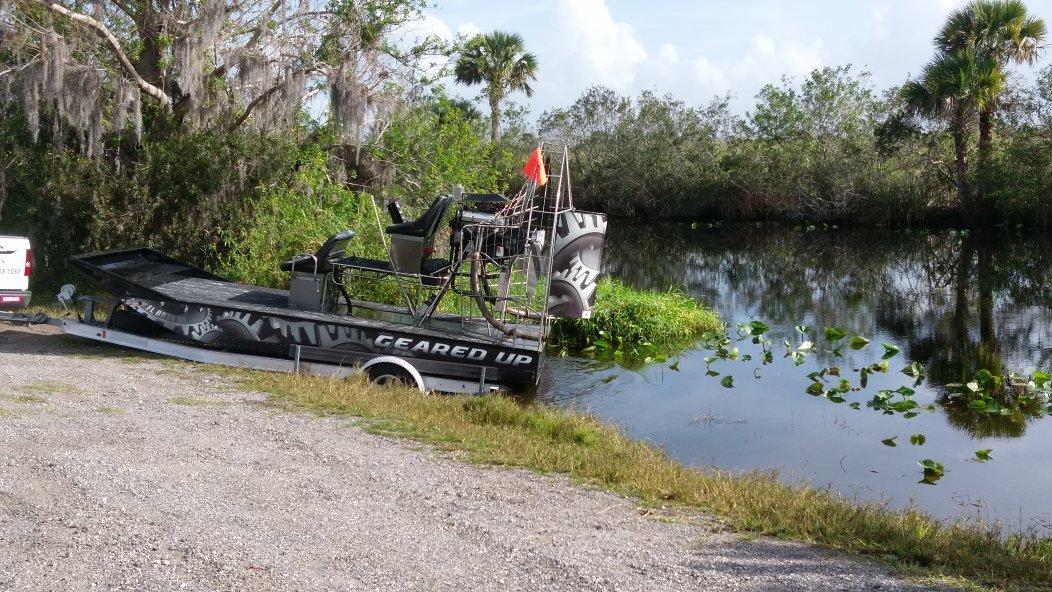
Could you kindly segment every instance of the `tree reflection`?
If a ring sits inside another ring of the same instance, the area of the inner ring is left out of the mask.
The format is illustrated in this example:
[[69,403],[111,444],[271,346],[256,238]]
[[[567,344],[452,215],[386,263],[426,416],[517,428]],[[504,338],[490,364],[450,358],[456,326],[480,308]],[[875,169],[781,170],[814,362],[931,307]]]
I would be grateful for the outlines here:
[[[943,384],[966,382],[980,367],[1000,376],[1011,370],[1027,372],[1052,366],[1052,241],[1037,237],[1001,236],[946,232],[926,233],[829,230],[802,231],[776,225],[738,225],[715,227],[617,225],[608,242],[606,267],[610,273],[638,287],[662,289],[680,285],[693,296],[716,307],[731,323],[760,318],[772,326],[772,338],[790,337],[795,325],[839,326],[864,335],[885,334],[903,347],[910,359],[925,364],[928,380],[940,393],[938,401],[950,424],[978,438],[1022,436],[1028,423],[1042,416],[1041,403],[1018,404],[1008,392],[999,394],[1001,404],[1012,409],[1012,415],[994,415],[971,410],[966,402],[953,398]],[[836,364],[829,354],[819,362]]]
[[[947,346],[935,348],[929,361],[929,376],[940,392],[938,402],[951,426],[967,432],[974,438],[1005,437],[1020,437],[1024,435],[1028,424],[1044,416],[1044,408],[1039,400],[1019,401],[1008,388],[992,394],[997,403],[1012,410],[1011,415],[993,414],[971,409],[968,400],[957,396],[943,385],[958,382],[967,382],[977,370],[984,369],[997,376],[1003,376],[1011,370],[1006,362],[999,342],[995,314],[995,292],[998,286],[998,270],[994,245],[981,243],[973,238],[965,239],[959,250],[957,270],[953,279],[955,298],[950,338],[942,340]],[[969,306],[969,299],[974,285],[978,304],[978,340],[972,337]]]

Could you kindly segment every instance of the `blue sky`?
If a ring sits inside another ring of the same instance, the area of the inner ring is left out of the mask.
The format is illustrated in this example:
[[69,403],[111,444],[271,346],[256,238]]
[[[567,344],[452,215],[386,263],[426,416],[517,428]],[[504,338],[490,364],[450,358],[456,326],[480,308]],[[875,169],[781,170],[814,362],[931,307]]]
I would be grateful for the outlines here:
[[[541,63],[535,98],[528,102],[534,118],[546,109],[571,103],[588,85],[603,84],[632,95],[644,89],[668,92],[692,103],[702,103],[717,95],[733,93],[735,111],[747,111],[759,87],[785,74],[800,77],[816,67],[851,63],[872,73],[874,83],[881,88],[897,84],[920,69],[931,56],[931,39],[949,11],[963,0],[926,0],[822,1],[727,0],[439,0],[430,10],[425,29],[446,36],[501,29],[521,33]],[[1031,0],[1027,3],[1033,13],[1052,21],[1052,0]],[[459,94],[472,97],[477,91],[449,85]],[[522,94],[513,99],[527,104]]]

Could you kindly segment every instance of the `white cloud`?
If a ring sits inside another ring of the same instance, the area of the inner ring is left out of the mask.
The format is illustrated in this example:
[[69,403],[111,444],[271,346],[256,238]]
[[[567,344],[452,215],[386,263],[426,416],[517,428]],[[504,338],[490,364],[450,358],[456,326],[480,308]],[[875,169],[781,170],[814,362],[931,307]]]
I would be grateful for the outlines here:
[[[628,23],[634,12],[629,7],[611,11],[609,0],[560,0],[533,6],[536,13],[530,22],[547,22],[546,26],[522,29],[529,50],[539,56],[541,77],[532,85],[538,94],[528,101],[535,116],[552,107],[567,105],[580,96],[585,87],[600,84],[632,97],[646,88],[698,104],[729,93],[735,97],[731,107],[742,112],[750,108],[758,89],[787,75],[799,80],[816,68],[845,59],[830,60],[824,39],[797,30],[790,36],[781,29],[746,27],[748,34],[726,37],[717,45],[691,38],[675,37],[644,27],[641,33]],[[461,20],[450,19],[444,29],[466,36],[493,28],[506,28],[507,15],[502,12],[500,19],[465,12]],[[882,0],[861,9],[861,15],[873,16],[865,36],[874,39],[876,30],[883,27],[891,29],[889,36],[898,36],[891,18],[899,9],[895,3],[915,0]],[[965,1],[961,0],[916,0],[927,2],[929,11],[936,11],[935,3]],[[466,94],[468,89],[457,87],[458,93]],[[835,36],[831,40],[839,47],[840,40]],[[512,100],[523,101],[522,97],[513,95]]]
[[885,39],[887,38],[889,33],[888,26],[888,18],[890,14],[890,8],[884,4],[873,8],[871,14],[873,21],[874,33],[878,38]]
[[679,58],[677,49],[672,45],[667,43],[662,45],[659,52],[659,56],[666,61],[672,64],[679,64]]
[[680,98],[697,103],[705,102],[716,96],[721,96],[730,92],[736,95],[735,105],[743,109],[748,108],[754,95],[763,84],[777,81],[784,75],[800,78],[826,63],[822,40],[816,40],[810,45],[794,40],[777,40],[764,35],[757,35],[743,53],[726,55],[720,61],[705,55],[683,56],[678,48],[671,44],[664,44],[657,53],[640,65],[637,87],[653,89],[659,93],[670,93]]
[[410,42],[414,42],[426,39],[430,37],[437,37],[444,40],[451,40],[453,36],[452,30],[446,22],[437,16],[432,14],[425,14],[418,20],[408,25],[407,24],[406,37]]
[[638,40],[632,27],[625,22],[616,22],[604,0],[559,0],[558,11],[557,38],[565,50],[566,64],[559,65],[564,69],[568,67],[575,71],[566,73],[586,84],[603,84],[619,90],[629,90],[635,78],[637,67],[647,59],[647,52],[642,43]]
[[794,40],[777,42],[764,35],[757,35],[751,50],[734,64],[733,70],[735,78],[742,82],[751,82],[755,85],[778,80],[783,75],[794,77],[802,76],[823,65],[823,43],[821,39],[817,39],[809,45]]
[[457,29],[458,35],[468,38],[474,37],[482,32],[480,28],[471,21],[467,21],[459,25]]
[[[448,43],[454,39],[454,35],[450,27],[440,18],[431,14],[424,14],[421,19],[407,25],[401,42],[407,48],[431,38],[437,38]],[[419,68],[429,76],[438,76],[449,63],[449,58],[441,55],[426,55],[419,58]]]
[[691,72],[693,78],[702,89],[710,96],[726,93],[729,89],[730,82],[724,69],[713,63],[704,56],[698,56],[691,65]]
[[720,60],[706,55],[686,55],[675,45],[666,41],[650,52],[630,25],[616,20],[605,0],[559,0],[556,12],[558,19],[554,32],[554,46],[548,56],[559,55],[559,64],[542,64],[543,83],[537,87],[549,89],[546,95],[559,93],[563,98],[550,97],[555,103],[565,103],[587,86],[599,84],[624,93],[634,94],[646,87],[661,93],[668,92],[691,101],[706,101],[714,96],[736,91],[743,102],[751,102],[752,97],[763,84],[777,80],[784,75],[800,77],[825,64],[823,43],[820,38],[808,43],[758,34],[739,56],[724,54]]

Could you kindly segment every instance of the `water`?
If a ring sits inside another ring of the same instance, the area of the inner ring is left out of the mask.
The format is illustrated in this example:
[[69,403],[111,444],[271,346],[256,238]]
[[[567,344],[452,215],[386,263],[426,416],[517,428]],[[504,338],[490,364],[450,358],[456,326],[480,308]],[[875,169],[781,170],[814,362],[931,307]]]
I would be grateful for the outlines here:
[[[717,361],[710,366],[722,376],[707,377],[706,350],[696,349],[681,355],[678,373],[659,363],[634,371],[595,361],[570,358],[551,359],[540,389],[541,400],[586,411],[622,426],[630,435],[652,442],[687,464],[740,471],[775,470],[787,481],[807,480],[867,500],[885,500],[898,508],[912,503],[940,518],[971,517],[1001,521],[1011,530],[1034,528],[1052,535],[1052,418],[1043,415],[1045,405],[1032,405],[1006,418],[977,413],[946,398],[946,383],[959,382],[981,365],[1024,373],[1052,368],[1052,240],[1025,236],[818,229],[808,232],[785,226],[730,226],[694,229],[685,225],[644,227],[613,223],[605,263],[610,274],[638,287],[665,289],[674,285],[716,308],[729,324],[759,320],[770,324],[776,362],[763,367],[758,348],[747,340],[737,344],[754,362]],[[849,370],[880,360],[884,341],[902,347],[887,374],[874,374],[865,391],[848,394],[843,405],[807,395],[808,373],[833,365]],[[821,350],[798,367],[784,357],[783,338],[798,343],[803,339],[794,327],[801,324],[817,328],[835,325],[870,338],[873,344],[861,351],[845,351],[843,360]],[[880,414],[864,404],[879,390],[913,383],[899,370],[916,360],[928,371],[914,398],[923,406],[933,403],[937,410],[911,419]],[[946,474],[936,485],[920,484],[922,458],[944,463]],[[992,449],[990,463],[975,462],[975,450]],[[722,388],[719,380],[728,373],[734,377],[734,389]],[[910,444],[911,434],[924,434],[926,441],[921,447]],[[881,442],[896,436],[894,449]]]

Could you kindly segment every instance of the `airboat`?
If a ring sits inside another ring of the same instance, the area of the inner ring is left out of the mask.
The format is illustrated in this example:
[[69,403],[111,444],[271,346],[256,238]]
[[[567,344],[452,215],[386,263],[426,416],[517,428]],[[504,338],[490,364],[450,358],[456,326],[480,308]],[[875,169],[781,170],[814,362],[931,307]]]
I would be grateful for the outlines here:
[[[605,215],[574,209],[566,148],[555,175],[537,150],[524,171],[529,179],[515,196],[469,193],[460,188],[439,196],[418,217],[408,218],[397,201],[374,205],[387,259],[359,257],[355,228],[332,235],[316,251],[273,263],[290,276],[288,291],[235,283],[145,247],[85,254],[72,258],[74,267],[108,293],[110,297],[77,296],[74,286],[65,286],[58,299],[77,317],[56,322],[69,334],[195,361],[261,369],[334,375],[363,371],[377,383],[401,382],[425,390],[474,393],[515,389],[538,382],[550,326],[556,318],[589,318],[594,304],[607,223]],[[391,223],[380,222],[383,210]],[[385,299],[362,295],[387,294]]]

